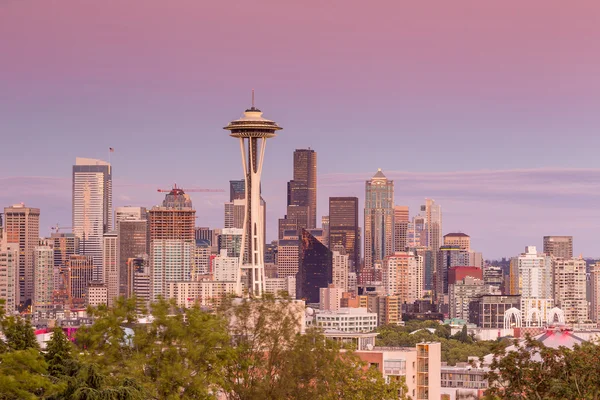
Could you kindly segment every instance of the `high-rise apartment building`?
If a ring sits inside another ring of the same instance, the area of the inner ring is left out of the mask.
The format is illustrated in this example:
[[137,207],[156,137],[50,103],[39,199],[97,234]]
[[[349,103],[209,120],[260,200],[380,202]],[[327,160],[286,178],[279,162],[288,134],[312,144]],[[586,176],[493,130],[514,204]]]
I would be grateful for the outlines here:
[[600,322],[600,262],[596,262],[591,266],[590,271],[590,318],[592,321],[597,323]]
[[395,252],[394,254],[386,257],[383,262],[382,271],[385,294],[398,296],[400,303],[412,303],[416,300],[423,298],[423,292],[424,284],[423,279],[424,275],[423,266],[423,257],[412,252]]
[[4,212],[5,227],[4,233],[7,243],[17,244],[19,248],[18,289],[18,303],[21,307],[30,305],[33,299],[34,283],[34,248],[38,245],[39,239],[39,226],[40,210],[36,208],[32,208],[26,207],[22,204],[17,204],[10,207],[5,207]]
[[167,299],[167,288],[169,282],[178,281],[190,281],[192,265],[194,257],[195,243],[178,239],[158,239],[151,242],[150,257],[152,280],[152,300],[155,301],[161,296]]
[[43,312],[49,311],[53,309],[53,304],[52,297],[54,289],[54,251],[52,247],[48,246],[36,246],[34,249],[34,287],[32,307],[32,312],[42,311]]
[[443,236],[443,245],[446,246],[458,247],[459,248],[466,251],[470,251],[471,242],[470,240],[470,236],[464,233],[459,232],[457,233],[449,233]]
[[5,311],[9,314],[15,312],[18,305],[19,273],[19,244],[15,243],[8,243],[5,237],[0,237],[0,299],[5,300]]
[[332,282],[335,287],[340,289],[344,292],[348,291],[349,258],[343,245],[336,245],[332,250],[332,273],[333,275]]
[[558,258],[573,259],[573,236],[544,236],[543,241],[543,253],[553,257]]
[[62,272],[66,274],[66,288],[68,296],[70,300],[69,304],[72,309],[84,309],[87,305],[87,296],[89,284],[94,281],[93,277],[94,269],[95,269],[93,256],[77,255],[71,255],[66,270]]
[[[115,303],[117,298],[126,295],[120,293],[119,288],[120,284],[119,251],[119,238],[118,231],[111,231],[104,234],[103,239],[103,281],[107,289],[107,299],[108,305],[112,307]],[[126,281],[127,275],[125,275],[125,283]],[[119,225],[124,222],[122,220]]]
[[308,303],[319,303],[320,288],[327,288],[332,282],[332,252],[324,245],[306,230],[302,230],[300,245],[299,263],[299,267],[296,279],[296,295],[298,299],[303,299]]
[[377,173],[373,176],[371,180],[366,181],[366,189],[364,218],[365,222],[364,226],[365,234],[365,269],[373,269],[374,263],[381,263],[386,256],[392,255],[394,251],[393,247],[394,209],[394,186],[393,181],[387,179],[380,168]]
[[329,197],[329,204],[328,233],[329,231],[328,244],[329,248],[332,249],[339,245],[343,246],[349,258],[349,265],[350,271],[357,271],[361,261],[360,252],[361,247],[360,240],[359,213],[358,197]]
[[296,277],[299,267],[300,242],[298,238],[282,239],[278,241],[277,258],[277,278],[285,278],[291,276]]
[[110,164],[105,161],[78,157],[72,171],[73,188],[72,199],[73,207],[72,211],[73,233],[79,238],[81,254],[91,256],[93,260],[94,280],[100,280],[102,273],[102,257],[103,235],[112,229],[112,169]]
[[[148,222],[147,220],[136,220],[132,219],[119,221],[117,226],[118,238],[118,296],[131,297],[130,288],[127,283],[128,281],[128,268],[127,263],[130,258],[138,258],[143,257],[149,253]],[[109,302],[111,292],[109,290]]]
[[409,206],[400,206],[396,205],[398,206],[394,206],[394,251],[406,251],[408,243]]
[[317,154],[314,150],[310,149],[298,149],[294,151],[293,164],[293,180],[288,183],[288,205],[293,205],[306,207],[307,213],[306,222],[299,221],[299,224],[304,225],[309,229],[316,228],[317,202]]
[[220,251],[220,254],[213,259],[214,272],[213,273],[214,277],[214,281],[220,281],[237,282],[239,272],[239,257],[233,257],[228,255],[227,250],[224,249]]
[[581,323],[589,320],[588,305],[586,297],[586,262],[582,259],[553,258],[553,274],[554,296],[554,305],[563,310],[566,323]]
[[[521,306],[520,310],[524,319],[528,323],[536,325],[536,321],[545,321],[547,312],[552,308],[554,303],[553,282],[553,271],[552,258],[544,253],[538,254],[536,246],[527,246],[525,252],[516,257],[512,258],[510,264],[510,275],[509,280],[510,294],[516,295],[521,294]],[[529,315],[532,309],[538,312],[534,315]]]

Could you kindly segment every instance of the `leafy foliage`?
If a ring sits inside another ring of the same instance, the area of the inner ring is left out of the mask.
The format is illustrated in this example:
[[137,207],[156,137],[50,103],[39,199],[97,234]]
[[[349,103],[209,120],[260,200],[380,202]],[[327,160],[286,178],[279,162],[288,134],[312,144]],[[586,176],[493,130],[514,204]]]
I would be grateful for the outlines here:
[[[408,321],[405,326],[391,325],[382,326],[378,329],[379,335],[377,339],[377,344],[382,346],[403,347],[413,347],[418,343],[428,341],[435,341],[441,343],[442,361],[446,362],[450,365],[456,365],[457,362],[466,362],[470,356],[480,357],[494,352],[497,348],[502,349],[507,345],[507,341],[478,341],[467,334],[466,328],[452,336],[448,325],[442,325],[435,321]],[[435,329],[434,334],[426,329]]]
[[515,349],[508,351],[500,349],[494,353],[494,358],[490,366],[491,371],[486,375],[491,387],[486,392],[486,399],[600,399],[600,345],[590,342],[586,342],[571,349],[561,347],[557,349],[546,347],[542,343],[527,337],[524,343],[514,340]]
[[252,300],[232,300],[216,313],[209,313],[196,308],[178,309],[173,302],[159,301],[151,306],[152,318],[147,324],[136,323],[135,300],[119,300],[114,308],[101,307],[88,309],[94,320],[93,325],[80,328],[77,333],[75,344],[71,343],[60,328],[55,328],[44,353],[38,348],[33,329],[27,320],[0,315],[0,325],[7,338],[5,351],[0,353],[0,399],[94,400],[183,399],[206,399],[225,398],[233,400],[273,399],[347,399],[354,400],[397,399],[408,390],[402,380],[386,383],[378,370],[370,368],[353,352],[328,340],[316,329],[300,335],[303,307],[291,300],[266,297]]

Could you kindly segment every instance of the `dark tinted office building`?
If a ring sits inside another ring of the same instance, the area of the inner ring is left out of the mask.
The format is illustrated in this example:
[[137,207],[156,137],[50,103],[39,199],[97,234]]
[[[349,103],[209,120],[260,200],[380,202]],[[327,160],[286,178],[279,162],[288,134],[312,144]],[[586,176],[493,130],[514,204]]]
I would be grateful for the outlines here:
[[332,281],[332,252],[324,245],[306,230],[302,229],[301,236],[299,263],[299,268],[296,277],[296,290],[298,299],[303,299],[308,303],[319,303],[320,288],[326,288]]
[[350,266],[350,271],[356,271],[360,263],[360,235],[358,205],[358,197],[329,197],[329,237],[328,242],[331,249],[338,245],[343,246],[349,256]]

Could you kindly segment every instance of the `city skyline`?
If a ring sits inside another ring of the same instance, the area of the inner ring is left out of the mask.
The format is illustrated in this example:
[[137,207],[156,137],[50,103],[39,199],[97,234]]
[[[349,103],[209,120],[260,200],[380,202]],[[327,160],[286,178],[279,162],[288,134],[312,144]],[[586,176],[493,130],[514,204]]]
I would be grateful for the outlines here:
[[[292,174],[292,150],[311,147],[319,153],[317,221],[325,212],[329,197],[357,196],[363,222],[364,197],[362,185],[378,167],[397,184],[395,203],[410,206],[411,218],[427,196],[444,207],[444,232],[467,232],[484,258],[511,257],[530,244],[541,248],[543,235],[574,235],[574,255],[598,257],[594,234],[600,215],[596,208],[600,175],[594,152],[600,143],[597,131],[600,119],[596,112],[600,82],[596,74],[600,60],[595,50],[600,8],[590,0],[567,6],[557,1],[534,1],[519,5],[518,13],[512,4],[475,5],[465,0],[436,6],[381,3],[381,8],[366,9],[350,1],[342,11],[331,5],[321,5],[318,15],[292,5],[273,5],[262,15],[266,2],[243,12],[215,4],[200,6],[184,2],[164,8],[157,1],[147,1],[142,8],[116,2],[109,7],[88,8],[69,0],[55,6],[40,4],[29,8],[26,1],[1,4],[6,19],[0,26],[0,47],[8,60],[0,74],[6,85],[0,96],[4,146],[16,149],[24,139],[35,144],[23,152],[7,152],[0,161],[0,201],[4,207],[23,202],[29,207],[41,208],[40,234],[49,236],[51,224],[70,225],[70,167],[75,157],[107,158],[108,147],[114,147],[114,206],[158,204],[162,199],[154,190],[178,182],[190,187],[226,188],[230,179],[239,179],[239,159],[235,145],[218,133],[223,122],[236,118],[238,106],[248,104],[251,87],[257,89],[257,105],[287,128],[286,137],[271,144],[263,178],[263,196],[268,203],[267,242],[276,237],[277,218],[285,214],[285,184]],[[220,227],[224,194],[193,195],[199,226]],[[281,55],[270,67],[236,39],[243,32],[248,39]],[[234,68],[223,60],[237,50],[250,60],[245,69]],[[254,22],[276,15],[268,24],[278,35]],[[92,21],[105,21],[113,29],[108,33]],[[348,25],[360,17],[366,22],[361,28]],[[217,22],[224,18],[231,22],[226,31]],[[214,83],[216,73],[227,78]],[[190,40],[207,36],[215,40]],[[541,157],[530,157],[533,148]]]

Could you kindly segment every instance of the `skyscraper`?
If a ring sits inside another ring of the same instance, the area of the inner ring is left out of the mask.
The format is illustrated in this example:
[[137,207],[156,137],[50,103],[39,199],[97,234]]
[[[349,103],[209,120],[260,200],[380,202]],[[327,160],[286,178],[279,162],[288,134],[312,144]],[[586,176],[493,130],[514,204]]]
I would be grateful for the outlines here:
[[103,235],[112,229],[112,169],[110,164],[101,160],[82,158],[77,157],[73,170],[73,188],[72,199],[73,203],[72,218],[73,233],[79,238],[81,253],[92,257],[94,280],[101,280]]
[[5,225],[5,235],[7,243],[17,244],[19,246],[18,291],[18,304],[22,307],[31,304],[33,298],[34,286],[34,249],[38,245],[39,237],[39,227],[40,209],[25,207],[22,203],[4,209]]
[[374,263],[381,263],[386,256],[393,254],[393,226],[394,212],[393,208],[394,202],[394,186],[393,181],[387,179],[380,168],[377,173],[373,176],[371,180],[366,181],[366,189],[364,217],[365,221],[364,227],[365,231],[365,269],[372,269]]
[[223,129],[231,131],[230,136],[239,139],[242,152],[245,185],[246,215],[244,222],[242,241],[242,248],[249,250],[240,253],[240,268],[245,269],[238,274],[237,293],[241,294],[242,289],[241,281],[243,272],[246,272],[247,285],[250,296],[261,296],[264,291],[264,232],[265,228],[263,216],[260,211],[260,182],[267,139],[276,136],[275,131],[283,129],[274,122],[262,117],[262,112],[252,104],[251,108],[246,110],[242,118],[231,122]]
[[332,266],[332,252],[312,235],[306,230],[302,230],[301,237],[299,263],[299,267],[296,279],[296,295],[298,299],[303,299],[308,303],[319,303],[320,288],[327,288],[332,282],[333,277]]
[[119,238],[118,231],[111,231],[104,234],[103,241],[103,274],[104,280],[107,290],[107,302],[109,307],[115,304],[117,298],[125,294],[121,294],[119,288],[120,284],[119,251]]
[[[146,220],[133,220],[127,220],[119,221],[117,226],[118,238],[118,296],[130,297],[131,293],[131,289],[128,285],[128,275],[129,273],[127,263],[130,258],[141,258],[149,254],[148,223]],[[109,294],[109,302],[111,301]]]
[[77,255],[73,255],[69,257],[68,267],[62,272],[66,274],[67,293],[70,300],[70,305],[72,308],[79,309],[85,308],[87,301],[87,291],[89,284],[93,281],[94,261],[92,256]]
[[349,265],[350,271],[356,271],[360,265],[360,235],[358,205],[358,197],[329,197],[329,234],[328,245],[331,250],[340,244],[344,249],[349,258]]
[[54,289],[54,251],[52,247],[48,246],[36,246],[34,249],[34,292],[32,304],[32,311],[35,312],[39,311],[43,312],[52,310],[53,308],[52,297]]
[[553,258],[553,275],[554,297],[554,304],[558,307],[563,310],[566,323],[581,323],[587,321],[589,317],[588,303],[586,297],[586,261],[582,259]]
[[310,149],[298,149],[294,151],[293,162],[293,180],[288,183],[288,205],[292,205],[306,207],[306,223],[299,221],[299,224],[306,225],[306,229],[311,229],[316,228],[317,202],[317,155],[315,151]]
[[394,206],[394,251],[405,251],[407,246],[408,235],[409,213],[409,206]]
[[426,199],[425,205],[421,205],[421,210],[424,214],[425,220],[426,244],[431,250],[436,251],[439,249],[442,244],[442,217],[441,206],[435,203],[435,201],[431,199]]
[[230,202],[233,202],[235,200],[244,200],[245,198],[245,180],[243,179],[241,180],[231,180],[230,183]]
[[[521,294],[521,306],[520,310],[527,324],[538,325],[542,321],[546,320],[547,312],[554,306],[553,279],[553,271],[552,258],[544,253],[538,254],[536,246],[527,246],[525,252],[516,257],[512,258],[510,264],[510,294]],[[532,309],[536,313],[529,313]]]
[[4,306],[7,313],[11,314],[15,311],[18,304],[18,289],[19,249],[19,244],[13,243],[7,243],[6,237],[0,237],[0,299],[4,300],[5,302]]
[[332,282],[335,287],[340,289],[344,292],[348,291],[349,258],[348,254],[346,252],[345,248],[341,245],[336,245],[332,251]]
[[544,236],[543,241],[543,252],[548,255],[556,258],[573,259],[573,236]]

